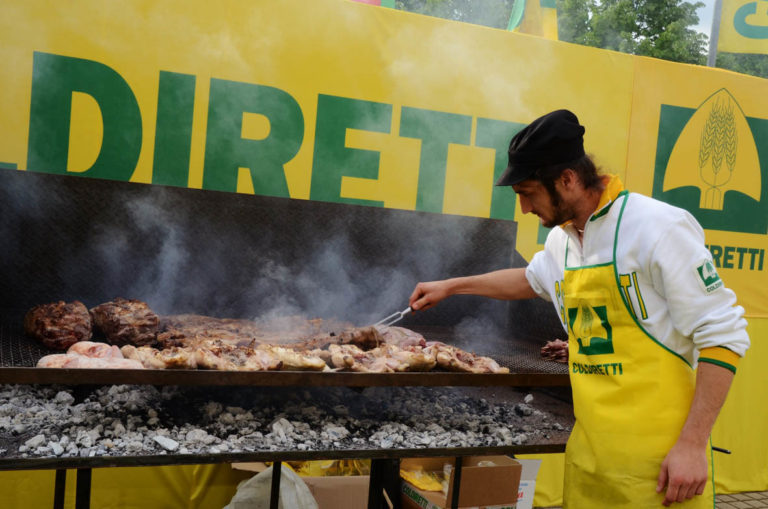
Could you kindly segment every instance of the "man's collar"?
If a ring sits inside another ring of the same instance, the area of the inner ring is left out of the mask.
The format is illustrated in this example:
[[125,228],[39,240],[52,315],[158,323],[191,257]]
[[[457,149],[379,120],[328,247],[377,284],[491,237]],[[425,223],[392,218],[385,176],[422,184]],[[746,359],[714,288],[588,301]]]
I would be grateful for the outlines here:
[[[620,194],[624,193],[624,188],[623,184],[617,175],[603,175],[602,177],[604,188],[595,210],[590,217],[589,221],[592,221],[606,214]],[[570,220],[560,225],[562,229],[573,222]]]

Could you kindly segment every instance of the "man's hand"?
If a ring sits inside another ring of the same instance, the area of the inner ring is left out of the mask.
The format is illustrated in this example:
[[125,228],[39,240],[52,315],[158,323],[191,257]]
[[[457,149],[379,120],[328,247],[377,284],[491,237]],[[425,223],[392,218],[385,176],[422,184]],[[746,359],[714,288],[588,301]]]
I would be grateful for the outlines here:
[[425,310],[435,305],[452,294],[449,291],[450,285],[447,279],[442,281],[424,282],[418,283],[410,297],[409,304],[414,311],[419,310]]
[[707,446],[712,428],[719,411],[724,402],[733,378],[733,372],[721,366],[707,362],[700,362],[697,369],[696,386],[691,409],[678,439],[662,463],[657,486],[657,493],[661,493],[667,486],[663,505],[668,506],[674,502],[682,502],[702,493],[707,479]]
[[678,441],[669,452],[662,463],[656,491],[660,494],[666,488],[663,505],[668,506],[675,502],[681,502],[703,493],[708,478],[706,453],[708,448],[684,443]]

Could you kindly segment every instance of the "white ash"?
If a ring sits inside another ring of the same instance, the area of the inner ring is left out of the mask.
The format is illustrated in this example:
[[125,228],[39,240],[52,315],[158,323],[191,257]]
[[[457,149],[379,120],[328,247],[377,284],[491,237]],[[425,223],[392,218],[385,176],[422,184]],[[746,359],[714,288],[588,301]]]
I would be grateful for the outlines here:
[[427,387],[350,389],[346,388],[255,388],[251,387],[205,388],[167,386],[163,387],[124,385],[104,386],[83,394],[83,389],[57,386],[0,385],[0,444],[5,458],[74,457],[241,453],[271,451],[315,451],[388,449],[486,447],[517,445],[541,441],[568,430],[568,426],[534,407],[532,395],[498,403],[467,395],[459,388],[431,388]]

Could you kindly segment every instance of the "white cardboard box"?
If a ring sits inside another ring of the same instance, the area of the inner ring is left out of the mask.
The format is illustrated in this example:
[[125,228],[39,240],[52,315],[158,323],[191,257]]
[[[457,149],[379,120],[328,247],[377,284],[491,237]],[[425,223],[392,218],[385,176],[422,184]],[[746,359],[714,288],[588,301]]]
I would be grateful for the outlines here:
[[518,492],[518,500],[516,505],[516,509],[532,509],[535,490],[536,479],[541,462],[539,459],[518,459],[517,461],[522,464],[522,469]]

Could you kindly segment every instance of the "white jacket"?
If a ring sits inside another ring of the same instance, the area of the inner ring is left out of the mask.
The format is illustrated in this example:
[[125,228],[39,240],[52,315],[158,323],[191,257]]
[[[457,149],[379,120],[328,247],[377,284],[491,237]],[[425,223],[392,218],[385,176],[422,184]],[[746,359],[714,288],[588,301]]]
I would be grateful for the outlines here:
[[[568,268],[608,263],[614,260],[614,238],[616,267],[625,295],[629,299],[638,322],[650,335],[685,359],[693,366],[699,361],[710,361],[733,370],[749,346],[744,309],[736,304],[736,297],[733,291],[725,287],[715,271],[711,255],[704,243],[704,231],[692,215],[685,210],[636,193],[621,193],[622,187],[618,178],[611,176],[598,208],[585,225],[582,246],[574,227],[569,224],[554,228],[548,235],[544,250],[535,255],[526,270],[527,279],[536,293],[545,299],[553,302],[566,330],[562,309],[562,297],[556,294],[556,282],[562,284],[566,259]],[[621,222],[617,233],[617,224],[621,214]]]

